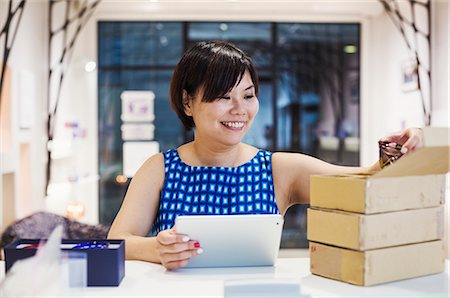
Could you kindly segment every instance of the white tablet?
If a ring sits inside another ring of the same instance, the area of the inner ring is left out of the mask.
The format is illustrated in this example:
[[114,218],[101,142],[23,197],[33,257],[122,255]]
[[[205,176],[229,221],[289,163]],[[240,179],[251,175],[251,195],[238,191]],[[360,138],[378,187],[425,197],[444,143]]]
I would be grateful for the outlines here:
[[273,266],[278,254],[284,220],[282,216],[278,214],[273,215],[226,215],[178,216],[175,221],[175,229],[177,233],[189,235],[190,239],[199,241],[204,253],[200,255],[192,257],[188,264],[187,268],[204,267],[222,267],[245,266]]

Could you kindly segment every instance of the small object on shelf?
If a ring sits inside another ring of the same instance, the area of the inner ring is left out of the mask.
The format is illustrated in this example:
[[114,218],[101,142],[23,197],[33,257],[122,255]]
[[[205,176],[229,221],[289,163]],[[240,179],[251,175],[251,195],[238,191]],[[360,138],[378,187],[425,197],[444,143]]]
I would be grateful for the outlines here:
[[68,205],[66,209],[66,216],[70,219],[77,220],[83,217],[85,213],[85,210],[84,205],[78,202],[73,202]]

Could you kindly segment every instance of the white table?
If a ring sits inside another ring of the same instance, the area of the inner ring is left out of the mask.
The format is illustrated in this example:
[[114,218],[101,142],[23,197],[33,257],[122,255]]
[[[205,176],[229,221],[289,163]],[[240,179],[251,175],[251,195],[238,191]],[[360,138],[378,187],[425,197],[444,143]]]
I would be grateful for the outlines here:
[[[207,269],[183,269],[176,271],[167,271],[160,265],[137,261],[126,261],[126,274],[119,287],[103,287],[71,288],[62,293],[61,297],[187,297],[223,297],[224,282],[229,280],[246,279],[267,279],[294,280],[300,282],[302,294],[306,294],[314,297],[450,297],[450,278],[449,274],[450,262],[446,260],[446,273],[437,274],[369,287],[360,287],[312,275],[309,271],[309,258],[282,258],[277,260],[276,267],[211,268]],[[0,280],[4,278],[4,263],[3,260],[0,264]]]

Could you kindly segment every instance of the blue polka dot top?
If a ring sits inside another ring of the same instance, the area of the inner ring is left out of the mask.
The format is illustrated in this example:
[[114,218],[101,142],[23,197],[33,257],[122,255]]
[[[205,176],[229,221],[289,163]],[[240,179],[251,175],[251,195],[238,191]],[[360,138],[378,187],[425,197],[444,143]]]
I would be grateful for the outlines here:
[[235,167],[215,167],[191,166],[184,163],[180,158],[177,149],[172,149],[164,153],[165,173],[165,179],[161,194],[159,210],[152,228],[151,234],[155,235],[161,231],[173,227],[177,215],[226,215],[249,214],[279,214],[274,193],[271,161],[272,153],[261,149],[248,163]]

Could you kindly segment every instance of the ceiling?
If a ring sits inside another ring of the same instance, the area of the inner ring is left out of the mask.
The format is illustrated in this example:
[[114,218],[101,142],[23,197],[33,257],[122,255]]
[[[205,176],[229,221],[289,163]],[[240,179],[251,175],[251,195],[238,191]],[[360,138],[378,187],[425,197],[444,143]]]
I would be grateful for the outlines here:
[[311,18],[316,19],[324,18],[355,17],[369,17],[378,15],[383,12],[383,8],[378,0],[295,0],[287,1],[227,0],[198,0],[194,1],[182,0],[102,0],[98,8],[98,14],[112,18],[137,18],[184,19],[188,20],[195,19],[203,19],[207,20],[211,19],[224,18],[231,20],[235,19],[258,20],[265,20],[290,18],[307,19]]

